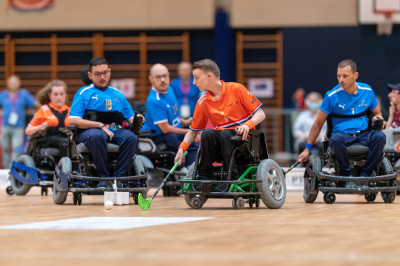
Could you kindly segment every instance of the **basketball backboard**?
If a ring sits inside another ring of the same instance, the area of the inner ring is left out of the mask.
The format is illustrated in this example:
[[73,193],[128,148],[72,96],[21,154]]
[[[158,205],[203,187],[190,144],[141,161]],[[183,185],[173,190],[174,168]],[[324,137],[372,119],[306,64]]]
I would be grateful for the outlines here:
[[359,24],[377,24],[377,35],[391,35],[393,27],[393,24],[400,24],[400,0],[358,0],[358,14]]
[[400,0],[358,0],[358,18],[360,24],[376,24],[385,21],[386,18],[384,13],[390,11],[394,11],[392,18],[394,24],[400,24]]

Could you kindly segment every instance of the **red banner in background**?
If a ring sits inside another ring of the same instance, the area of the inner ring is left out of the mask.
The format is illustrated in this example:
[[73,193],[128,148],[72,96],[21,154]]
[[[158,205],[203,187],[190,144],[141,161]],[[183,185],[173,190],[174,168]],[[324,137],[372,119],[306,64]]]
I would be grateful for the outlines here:
[[55,0],[8,0],[8,7],[14,8],[22,10],[38,10],[54,6],[55,2]]

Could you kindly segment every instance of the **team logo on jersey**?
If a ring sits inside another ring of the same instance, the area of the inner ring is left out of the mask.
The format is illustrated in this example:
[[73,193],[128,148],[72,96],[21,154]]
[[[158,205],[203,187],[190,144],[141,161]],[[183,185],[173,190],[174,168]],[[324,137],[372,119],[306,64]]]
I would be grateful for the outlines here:
[[228,118],[224,117],[224,121],[227,122],[229,121]]
[[341,108],[343,108],[344,111],[345,109],[345,104],[341,105],[339,104],[338,106]]
[[365,100],[362,100],[361,105],[360,103],[359,107],[367,106],[367,103],[366,105]]
[[98,95],[94,96],[92,96],[91,99],[95,99],[98,100]]

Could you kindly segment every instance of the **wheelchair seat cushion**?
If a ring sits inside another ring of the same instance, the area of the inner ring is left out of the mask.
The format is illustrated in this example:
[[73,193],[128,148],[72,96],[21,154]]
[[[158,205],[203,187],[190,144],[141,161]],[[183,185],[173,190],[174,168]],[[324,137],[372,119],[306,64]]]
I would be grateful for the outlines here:
[[[85,146],[84,143],[81,143],[76,146],[76,152],[79,154],[86,153],[90,153],[90,149]],[[110,153],[118,153],[119,151],[119,146],[115,144],[111,143],[107,143],[107,152]]]
[[351,159],[364,159],[366,158],[368,154],[369,148],[365,146],[358,143],[356,143],[349,146],[346,149],[348,154],[348,158]]
[[58,156],[60,154],[60,150],[56,148],[44,148],[40,149],[40,155],[43,156]]

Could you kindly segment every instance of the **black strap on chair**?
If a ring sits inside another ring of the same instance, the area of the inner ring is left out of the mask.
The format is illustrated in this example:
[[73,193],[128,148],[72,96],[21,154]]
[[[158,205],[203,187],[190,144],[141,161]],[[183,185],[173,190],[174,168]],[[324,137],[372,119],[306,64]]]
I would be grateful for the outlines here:
[[360,113],[352,115],[343,115],[331,113],[332,114],[328,115],[327,122],[327,129],[326,134],[329,139],[331,136],[333,127],[332,122],[332,118],[356,118],[366,116],[369,120],[368,125],[368,129],[371,129],[372,121],[372,111],[368,109]]
[[120,112],[116,111],[104,112],[92,110],[86,110],[84,115],[84,119],[101,122],[104,124],[110,124],[114,123],[117,125],[122,125],[123,121],[124,121],[123,114]]

